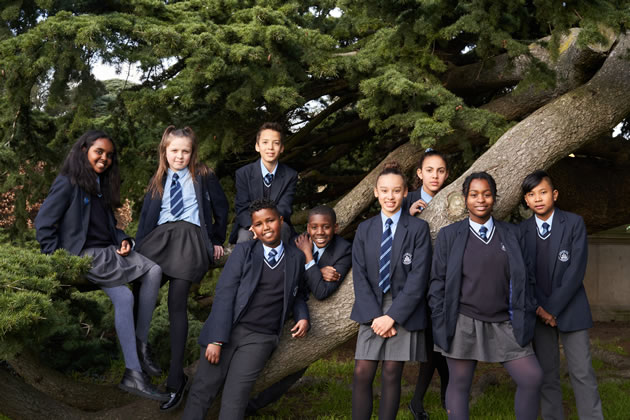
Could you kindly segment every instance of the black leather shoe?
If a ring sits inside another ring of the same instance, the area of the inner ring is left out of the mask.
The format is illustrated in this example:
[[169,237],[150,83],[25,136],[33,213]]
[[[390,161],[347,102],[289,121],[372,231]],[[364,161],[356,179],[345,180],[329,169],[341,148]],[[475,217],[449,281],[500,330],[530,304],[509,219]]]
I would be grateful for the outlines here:
[[148,344],[136,339],[137,351],[140,363],[142,368],[145,373],[151,376],[158,376],[162,374],[162,371],[158,364],[154,361],[152,359],[151,351]]
[[170,398],[169,394],[159,392],[151,382],[149,376],[144,373],[129,369],[125,369],[123,377],[119,385],[119,388],[130,393],[143,397],[159,401],[166,401]]
[[187,390],[189,382],[188,378],[185,374],[183,377],[183,381],[180,387],[174,392],[170,392],[170,396],[169,400],[165,402],[160,405],[160,409],[164,411],[169,411],[174,409],[178,407],[182,401],[186,390]]
[[424,410],[420,411],[416,411],[413,406],[411,402],[407,405],[412,414],[414,418],[414,420],[429,420],[429,416],[427,412]]

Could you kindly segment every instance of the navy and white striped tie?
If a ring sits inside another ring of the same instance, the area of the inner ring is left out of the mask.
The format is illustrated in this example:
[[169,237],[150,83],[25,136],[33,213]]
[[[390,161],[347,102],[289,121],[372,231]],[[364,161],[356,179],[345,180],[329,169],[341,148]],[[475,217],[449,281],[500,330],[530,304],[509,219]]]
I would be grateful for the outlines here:
[[275,256],[277,255],[277,251],[275,249],[271,249],[268,254],[267,259],[268,262],[271,267],[275,266],[277,262]]
[[544,222],[543,224],[542,222],[542,230],[541,235],[544,239],[550,232],[550,226],[548,223]]
[[479,229],[479,235],[483,240],[487,240],[487,234],[488,228],[485,226],[481,226]]
[[179,178],[178,173],[174,173],[172,178],[172,182],[170,192],[170,201],[171,213],[174,217],[178,217],[182,214],[184,209],[182,187],[178,180]]
[[264,176],[264,183],[266,187],[270,187],[271,184],[273,180],[273,174],[271,173],[269,173]]
[[391,284],[390,279],[390,271],[391,253],[393,240],[393,236],[391,228],[393,222],[389,217],[385,223],[386,228],[385,229],[382,236],[381,247],[381,253],[379,263],[380,270],[379,273],[379,286],[384,293],[388,292]]

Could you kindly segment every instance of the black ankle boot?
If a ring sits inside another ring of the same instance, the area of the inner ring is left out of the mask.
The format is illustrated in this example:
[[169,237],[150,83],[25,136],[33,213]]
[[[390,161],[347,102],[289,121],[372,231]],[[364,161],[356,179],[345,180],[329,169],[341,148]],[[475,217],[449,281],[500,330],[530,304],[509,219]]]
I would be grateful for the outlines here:
[[142,368],[145,373],[151,376],[158,376],[162,374],[162,370],[156,362],[152,360],[151,352],[148,344],[136,339],[137,351],[140,363]]
[[159,401],[167,401],[170,396],[168,393],[160,393],[151,382],[149,376],[144,373],[129,369],[125,369],[125,372],[119,386],[120,389],[139,396]]

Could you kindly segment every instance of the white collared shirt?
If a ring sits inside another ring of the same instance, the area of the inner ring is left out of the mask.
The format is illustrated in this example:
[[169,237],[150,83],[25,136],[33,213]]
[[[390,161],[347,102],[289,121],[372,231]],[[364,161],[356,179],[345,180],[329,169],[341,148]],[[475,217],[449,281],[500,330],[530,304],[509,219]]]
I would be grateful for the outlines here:
[[183,206],[182,214],[177,218],[170,212],[170,203],[171,205],[170,194],[173,175],[177,173],[168,167],[166,180],[163,193],[158,225],[169,222],[180,221],[185,221],[200,226],[199,209],[199,204],[196,197],[194,186],[194,181],[187,167],[177,172],[182,190]]
[[476,222],[472,221],[469,217],[469,223],[473,230],[480,236],[480,228],[484,225],[487,229],[486,235],[489,239],[491,233],[493,230],[494,226],[494,222],[492,216],[483,225]]
[[328,244],[322,248],[317,247],[317,245],[313,244],[313,251],[312,251],[314,259],[309,262],[310,263],[305,264],[305,270],[307,270],[315,264],[316,264],[315,259],[315,254],[319,254],[318,255],[317,261],[320,261],[323,254],[328,245]]
[[277,253],[275,256],[275,260],[279,261],[281,256],[283,255],[284,247],[282,240],[279,245],[277,247],[273,248],[269,247],[264,244],[262,244],[264,253],[265,260],[268,260],[269,256],[269,252],[273,249],[275,249]]
[[273,170],[273,171],[270,172],[266,167],[263,162],[261,158],[260,161],[260,163],[262,175],[263,179],[264,179],[266,175],[270,173],[273,175],[273,179],[275,179],[275,177],[277,170],[278,166],[278,162],[276,162],[276,164]]

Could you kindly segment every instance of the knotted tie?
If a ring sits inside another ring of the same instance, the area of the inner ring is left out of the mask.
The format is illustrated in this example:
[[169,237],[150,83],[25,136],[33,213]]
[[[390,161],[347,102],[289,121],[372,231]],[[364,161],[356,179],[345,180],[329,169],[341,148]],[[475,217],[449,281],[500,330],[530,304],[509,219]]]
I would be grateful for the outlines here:
[[181,185],[178,181],[179,177],[177,173],[175,173],[172,178],[172,182],[170,191],[170,195],[171,203],[170,201],[171,212],[174,217],[179,217],[182,213],[184,209],[182,189]]
[[481,226],[479,230],[479,234],[480,236],[484,241],[487,240],[487,231],[488,231],[487,227],[483,226]]
[[379,285],[384,294],[390,289],[390,266],[393,237],[391,227],[393,222],[389,217],[385,223],[385,229],[382,236],[381,249],[381,253],[379,263],[380,268],[379,275],[380,278]]
[[313,262],[314,260],[315,264],[317,264],[319,259],[319,252],[314,252],[313,255]]
[[546,237],[550,232],[550,226],[548,223],[544,222],[542,225],[542,231],[541,233],[542,237]]
[[268,174],[264,176],[264,183],[266,187],[270,187],[271,184],[273,180],[273,175],[272,173],[268,173]]
[[270,266],[275,266],[277,262],[275,256],[277,255],[277,251],[275,249],[271,249],[268,254],[267,260]]

